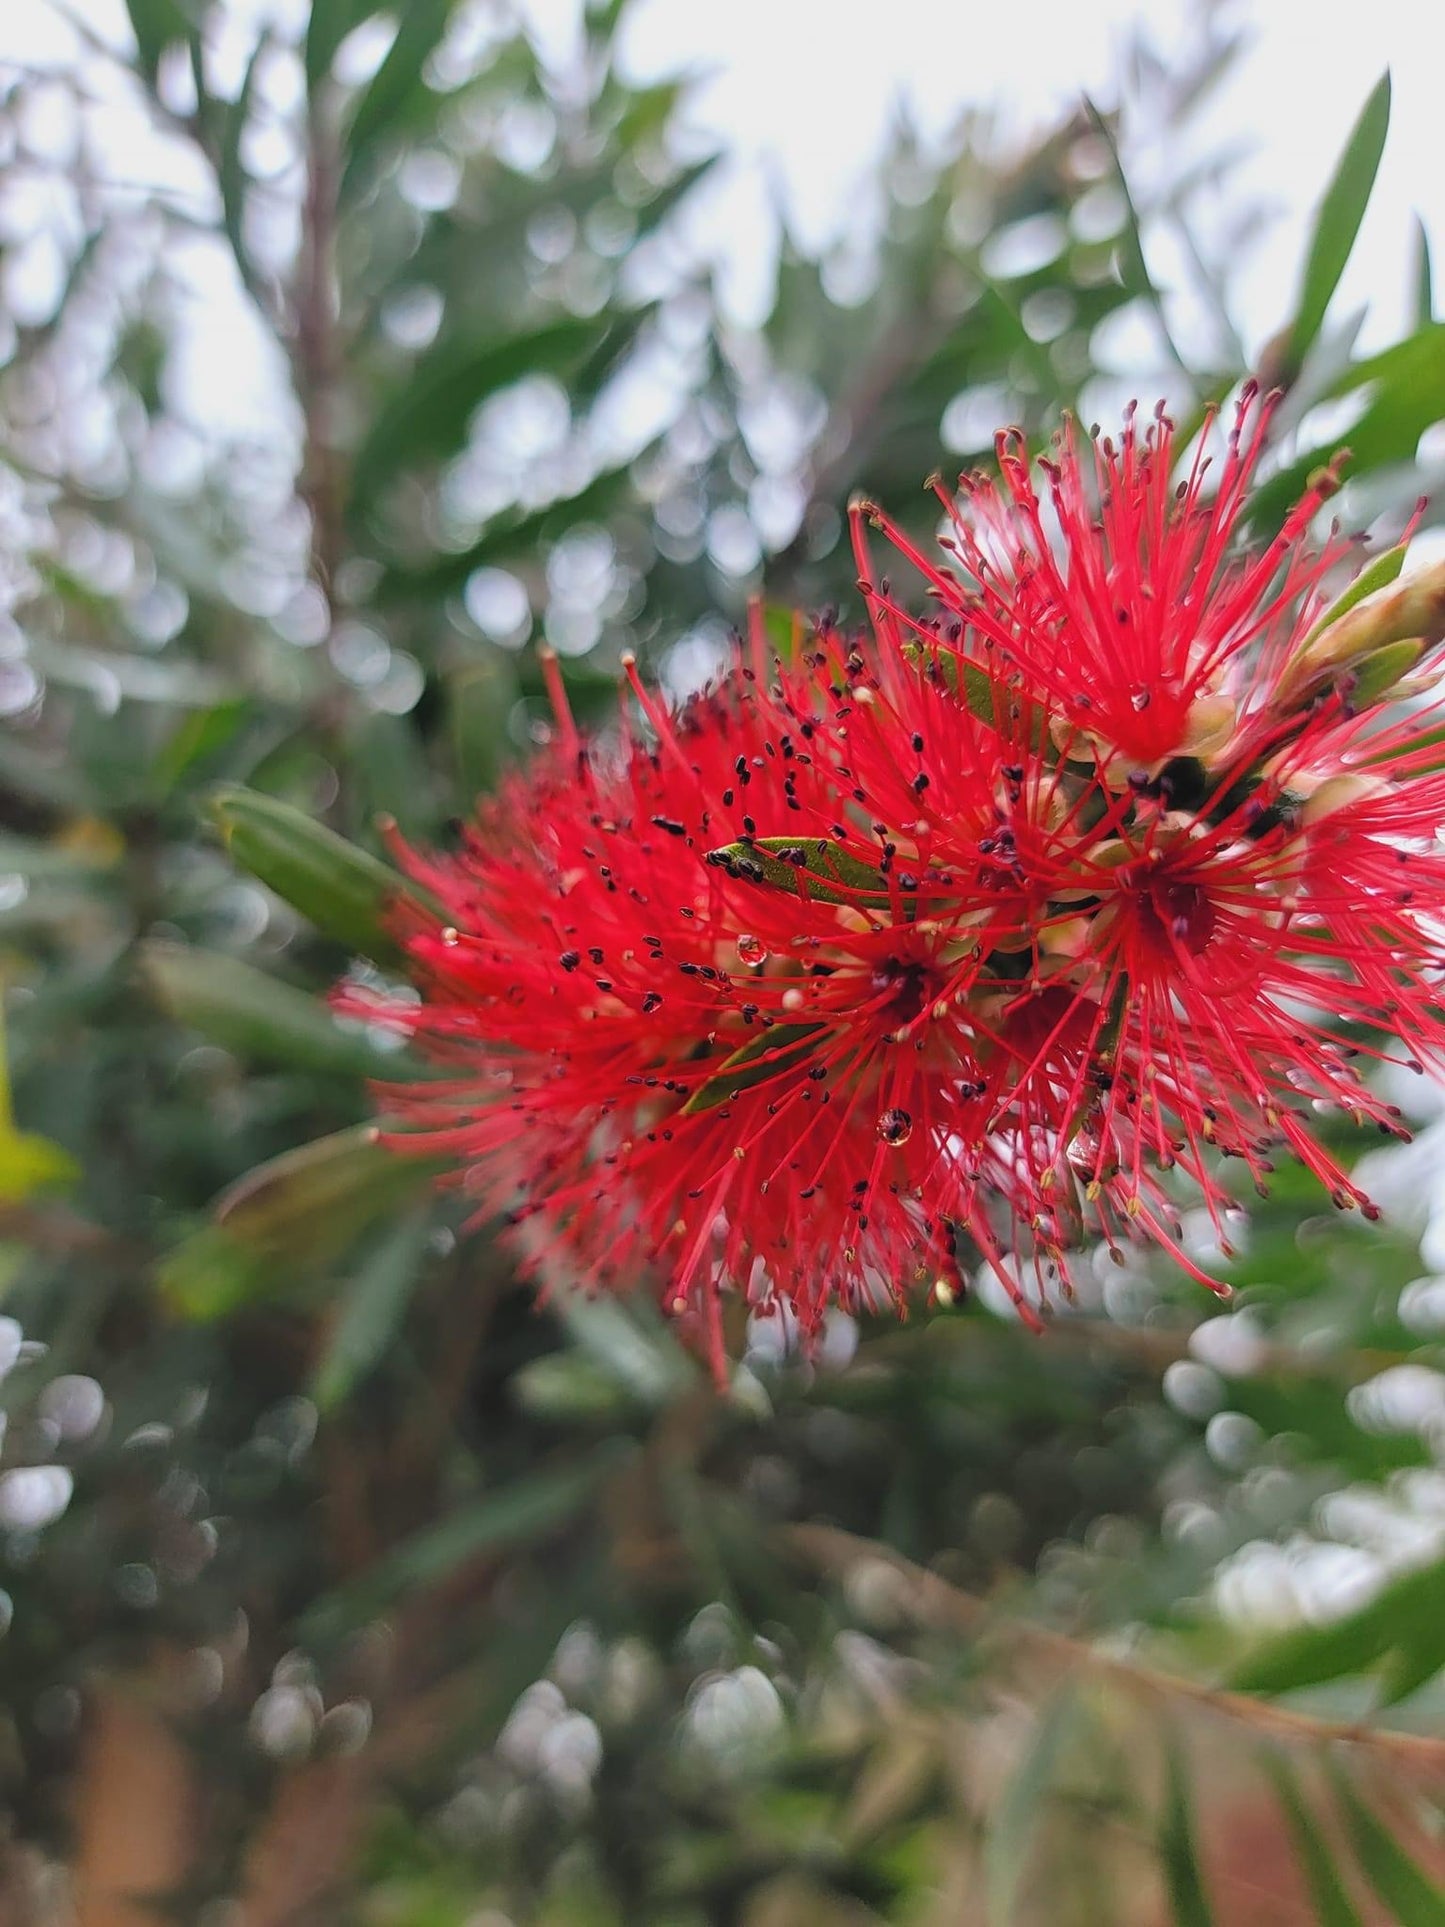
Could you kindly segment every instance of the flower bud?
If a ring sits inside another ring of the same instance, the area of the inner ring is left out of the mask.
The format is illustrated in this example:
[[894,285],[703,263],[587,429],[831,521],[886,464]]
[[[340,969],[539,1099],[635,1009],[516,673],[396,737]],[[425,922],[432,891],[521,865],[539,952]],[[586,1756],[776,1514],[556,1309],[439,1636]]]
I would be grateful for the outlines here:
[[[1278,694],[1283,701],[1299,701],[1315,691],[1320,684],[1341,673],[1353,673],[1371,688],[1370,700],[1377,700],[1415,665],[1425,648],[1445,638],[1445,561],[1367,595],[1309,633],[1282,678]],[[1370,673],[1373,667],[1389,673],[1388,679]]]

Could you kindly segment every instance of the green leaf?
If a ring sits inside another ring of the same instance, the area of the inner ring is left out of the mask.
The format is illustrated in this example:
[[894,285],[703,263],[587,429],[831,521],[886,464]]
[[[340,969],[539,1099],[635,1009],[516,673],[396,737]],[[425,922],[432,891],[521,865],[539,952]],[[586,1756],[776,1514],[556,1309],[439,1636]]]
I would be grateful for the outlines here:
[[283,1294],[299,1282],[314,1291],[324,1269],[335,1263],[363,1232],[413,1197],[436,1168],[424,1160],[400,1156],[378,1144],[374,1128],[364,1126],[339,1132],[296,1148],[255,1168],[215,1200],[213,1221],[172,1250],[159,1269],[161,1292],[183,1315],[199,1320],[219,1317],[247,1302]]
[[249,58],[240,91],[235,101],[224,105],[217,170],[217,179],[222,201],[222,221],[237,267],[247,288],[254,292],[258,284],[244,234],[245,205],[248,181],[241,157],[242,142],[250,115],[258,71],[271,43],[269,29],[263,29]]
[[577,1516],[598,1487],[632,1448],[627,1442],[613,1439],[590,1453],[584,1464],[533,1474],[480,1499],[403,1542],[355,1584],[318,1602],[305,1616],[301,1628],[307,1641],[327,1641],[376,1616],[395,1600],[417,1588],[442,1581],[467,1562],[539,1540]]
[[1351,454],[1350,475],[1357,479],[1383,467],[1414,462],[1421,434],[1445,417],[1445,323],[1436,323],[1377,355],[1351,365],[1327,391],[1330,398],[1371,386],[1372,396],[1358,420],[1327,444],[1306,452],[1255,490],[1248,507],[1252,527],[1263,529],[1276,527],[1307,487],[1311,475],[1347,442]]
[[887,877],[876,864],[861,862],[833,839],[772,837],[737,842],[708,852],[707,861],[737,878],[786,890],[791,895],[863,909],[889,909],[893,901]]
[[1072,1693],[1066,1690],[1055,1697],[1034,1728],[1023,1755],[991,1814],[984,1849],[984,1875],[987,1897],[987,1917],[994,1927],[1010,1927],[1030,1853],[1064,1744],[1075,1730],[1077,1707]]
[[1302,647],[1308,647],[1328,628],[1370,594],[1393,583],[1401,574],[1409,545],[1402,543],[1374,557],[1341,595],[1328,607],[1308,633]]
[[384,965],[395,965],[402,953],[386,927],[389,910],[404,894],[420,902],[421,894],[395,871],[318,823],[301,811],[266,794],[229,786],[212,797],[211,811],[233,859],[303,914],[327,937]]
[[407,466],[443,458],[463,445],[472,413],[490,395],[530,374],[565,371],[596,346],[600,331],[596,321],[569,318],[529,331],[490,341],[448,340],[420,359],[390,401],[381,407],[355,457],[352,478],[352,508],[362,511],[381,488]]
[[1331,1778],[1346,1820],[1354,1850],[1366,1879],[1401,1927],[1438,1927],[1445,1915],[1445,1891],[1420,1869],[1371,1810],[1361,1800],[1343,1771],[1331,1764]]
[[342,1075],[387,1078],[416,1074],[403,1055],[382,1049],[362,1030],[341,1025],[323,1002],[231,956],[162,940],[147,940],[138,947],[140,970],[151,992],[169,1014],[239,1056],[272,1062],[287,1068]]
[[1428,645],[1420,638],[1386,644],[1361,660],[1351,673],[1349,692],[1352,707],[1360,711],[1385,699],[1410,673],[1420,661]]
[[1400,1699],[1445,1665],[1445,1616],[1438,1611],[1445,1561],[1439,1561],[1401,1576],[1355,1613],[1330,1623],[1294,1629],[1263,1644],[1238,1668],[1229,1683],[1239,1692],[1277,1694],[1373,1671],[1383,1673],[1387,1703]]
[[1319,1828],[1302,1799],[1290,1768],[1284,1758],[1269,1750],[1262,1755],[1262,1766],[1272,1781],[1293,1837],[1296,1853],[1309,1890],[1316,1927],[1362,1927],[1360,1916],[1352,1903]]
[[380,11],[379,0],[312,0],[307,27],[304,53],[308,92],[314,94],[328,75],[336,53],[342,42],[354,28]]
[[222,1229],[214,1225],[203,1227],[175,1247],[158,1266],[157,1285],[164,1301],[183,1318],[197,1323],[221,1318],[245,1304],[282,1293],[289,1282],[270,1265],[265,1254],[250,1248]]
[[138,64],[149,85],[154,89],[161,57],[169,46],[188,39],[194,27],[187,10],[178,0],[126,0],[127,11],[138,50]]
[[225,1191],[214,1206],[215,1218],[236,1233],[264,1244],[278,1244],[330,1217],[355,1212],[368,1221],[393,1197],[411,1191],[416,1174],[426,1166],[398,1155],[380,1145],[375,1127],[366,1125],[339,1132],[282,1154],[252,1170]]
[[370,83],[356,103],[346,133],[342,188],[343,199],[355,189],[375,148],[416,121],[418,108],[439,108],[440,98],[431,93],[424,77],[425,63],[444,37],[452,12],[453,0],[409,0],[397,10],[398,29],[389,51]]
[[1286,351],[1287,373],[1296,374],[1316,339],[1355,242],[1376,178],[1390,121],[1391,81],[1387,71],[1373,89],[1352,131],[1320,206],[1307,256],[1300,293]]
[[24,1202],[38,1192],[75,1185],[81,1175],[80,1168],[73,1156],[60,1145],[37,1133],[18,1131],[6,1121],[0,1119],[0,1203],[13,1204]]
[[1415,214],[1415,258],[1413,307],[1416,329],[1428,328],[1434,321],[1433,277],[1431,251],[1428,231],[1421,217]]
[[826,1026],[820,1024],[774,1025],[754,1036],[732,1054],[718,1068],[690,1097],[683,1108],[683,1115],[699,1115],[727,1103],[735,1094],[767,1081],[804,1062],[811,1053],[816,1039],[825,1033]]
[[[952,648],[927,646],[921,643],[905,643],[901,653],[917,667],[935,667],[944,686],[956,696],[961,695],[966,706],[975,717],[993,727],[999,726],[996,685],[992,676],[978,664],[963,658]],[[1042,721],[1031,733],[1042,741]]]
[[425,1254],[429,1223],[427,1212],[418,1210],[388,1229],[360,1265],[345,1293],[343,1304],[315,1373],[312,1393],[323,1412],[342,1403],[380,1360],[401,1323],[417,1281]]
[[1212,1927],[1213,1915],[1203,1883],[1194,1840],[1190,1792],[1184,1760],[1176,1744],[1170,1743],[1167,1754],[1165,1803],[1161,1817],[1158,1845],[1176,1927]]
[[209,709],[192,711],[183,717],[153,763],[153,795],[167,797],[185,777],[232,742],[248,714],[249,704],[237,697]]
[[698,1369],[656,1310],[643,1299],[625,1302],[606,1295],[592,1296],[573,1290],[561,1290],[550,1299],[550,1307],[560,1318],[576,1346],[586,1359],[633,1399],[649,1407],[661,1407],[697,1383]]

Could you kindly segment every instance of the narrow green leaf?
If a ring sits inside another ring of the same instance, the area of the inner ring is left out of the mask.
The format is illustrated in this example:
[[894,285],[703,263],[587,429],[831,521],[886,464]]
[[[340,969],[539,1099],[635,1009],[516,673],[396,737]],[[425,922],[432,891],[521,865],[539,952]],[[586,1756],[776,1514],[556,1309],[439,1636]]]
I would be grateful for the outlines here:
[[308,918],[324,935],[387,966],[399,961],[400,952],[386,925],[389,909],[402,895],[419,895],[399,874],[292,806],[258,792],[230,786],[216,793],[210,809],[233,859]]
[[961,695],[971,714],[993,727],[999,724],[996,683],[982,666],[963,657],[954,649],[946,647],[927,647],[920,643],[905,643],[902,652],[917,668],[928,666],[925,673],[935,669],[944,686],[955,695]]
[[1347,1893],[1324,1838],[1300,1795],[1295,1778],[1283,1757],[1269,1750],[1262,1755],[1262,1766],[1272,1781],[1278,1799],[1288,1821],[1298,1859],[1309,1891],[1317,1927],[1362,1927],[1361,1919]]
[[215,1218],[237,1234],[263,1244],[276,1245],[331,1215],[356,1214],[358,1221],[374,1218],[387,1199],[410,1192],[419,1165],[382,1147],[373,1126],[359,1126],[306,1143],[253,1169],[226,1190],[213,1206]]
[[764,600],[760,607],[759,614],[766,639],[773,652],[784,665],[792,665],[797,659],[804,640],[810,633],[809,626],[801,611],[789,604]]
[[279,1295],[299,1285],[314,1292],[323,1275],[367,1229],[405,1205],[429,1179],[434,1167],[423,1160],[399,1156],[382,1147],[369,1127],[356,1127],[304,1144],[253,1169],[215,1200],[212,1222],[175,1247],[159,1268],[161,1292],[183,1314],[197,1321],[219,1317],[245,1303]]
[[1384,645],[1359,662],[1352,672],[1349,687],[1351,706],[1357,710],[1362,710],[1382,700],[1403,681],[1418,664],[1428,646],[1422,639],[1409,639]]
[[139,946],[140,970],[151,992],[166,1012],[228,1050],[288,1068],[341,1075],[377,1077],[402,1076],[408,1060],[378,1047],[362,1030],[342,1026],[322,1001],[233,957],[172,942],[149,940]]
[[81,1169],[74,1158],[64,1147],[37,1133],[18,1131],[7,1121],[0,1118],[0,1203],[12,1204],[24,1202],[38,1192],[73,1186],[81,1176]]
[[1429,233],[1418,213],[1414,216],[1415,228],[1415,255],[1413,308],[1416,329],[1428,328],[1434,321],[1433,275]]
[[697,1381],[698,1368],[658,1313],[642,1299],[624,1302],[608,1295],[592,1296],[574,1290],[557,1292],[549,1302],[584,1358],[632,1397],[651,1407],[662,1407]]
[[816,1040],[827,1028],[819,1024],[796,1025],[775,1025],[759,1032],[725,1060],[705,1083],[692,1094],[683,1108],[683,1115],[699,1115],[727,1103],[736,1093],[759,1085],[806,1061]]
[[1185,1764],[1177,1745],[1170,1742],[1166,1765],[1166,1792],[1159,1833],[1158,1845],[1176,1927],[1212,1927],[1213,1915],[1204,1886],[1195,1845],[1190,1792]]
[[209,709],[192,711],[182,717],[170,738],[154,759],[152,791],[157,798],[166,798],[186,776],[232,742],[250,710],[247,701],[236,697]]
[[307,27],[304,56],[308,90],[313,95],[328,75],[336,53],[342,42],[353,29],[380,10],[379,0],[312,0]]
[[616,1378],[593,1360],[573,1352],[552,1352],[527,1362],[509,1379],[509,1394],[522,1410],[548,1422],[576,1423],[623,1415],[630,1405],[629,1395]]
[[1401,1927],[1437,1927],[1445,1917],[1445,1892],[1415,1863],[1355,1791],[1345,1774],[1332,1764],[1331,1776],[1361,1869],[1374,1890]]
[[264,1253],[252,1249],[220,1227],[209,1224],[176,1245],[157,1268],[157,1284],[164,1302],[182,1318],[199,1323],[221,1318],[248,1303],[282,1293],[287,1282],[269,1263]]
[[1390,116],[1391,82],[1387,71],[1372,91],[1354,127],[1322,201],[1312,235],[1286,353],[1288,373],[1295,374],[1318,335],[1356,239],[1372,192],[1384,147]]
[[[1331,1623],[1294,1629],[1264,1643],[1239,1666],[1229,1682],[1236,1691],[1260,1694],[1279,1694],[1375,1670],[1400,1652],[1400,1641],[1412,1641],[1417,1626],[1424,1632],[1442,1627],[1438,1606],[1445,1562],[1437,1562],[1402,1576],[1356,1612]],[[1439,1648],[1439,1663],[1445,1663],[1445,1647]],[[1404,1656],[1393,1662],[1404,1669]],[[1440,1639],[1445,1642],[1445,1628],[1440,1628]]]
[[126,0],[126,9],[137,45],[140,70],[153,90],[161,58],[169,46],[186,40],[192,32],[192,23],[181,0]]
[[416,119],[417,109],[440,99],[431,94],[424,77],[425,64],[442,40],[450,19],[454,0],[409,0],[398,12],[398,31],[379,69],[355,105],[346,134],[342,187],[343,198],[355,188],[375,148]]
[[730,844],[708,852],[707,861],[737,878],[786,890],[789,894],[856,908],[888,909],[892,902],[888,879],[876,864],[862,862],[832,839],[771,837]]
[[1330,443],[1306,452],[1259,487],[1252,496],[1249,511],[1251,526],[1262,531],[1276,528],[1307,487],[1310,475],[1337,454],[1341,443],[1349,445],[1351,478],[1358,479],[1395,464],[1414,462],[1421,434],[1445,417],[1445,323],[1436,322],[1379,354],[1353,364],[1328,388],[1329,397],[1352,393],[1368,385],[1373,391],[1362,414]]
[[342,1307],[315,1373],[312,1393],[323,1412],[340,1405],[379,1362],[403,1319],[421,1271],[428,1232],[428,1216],[424,1210],[408,1214],[386,1230],[358,1268],[346,1289]]
[[1409,545],[1402,543],[1375,557],[1325,611],[1309,631],[1303,646],[1311,644],[1328,628],[1369,595],[1393,583],[1401,574]]
[[987,1896],[987,1917],[993,1927],[1010,1927],[1034,1839],[1063,1747],[1075,1729],[1077,1708],[1073,1694],[1067,1689],[1056,1696],[1036,1724],[1025,1750],[991,1814],[984,1849],[984,1877]]
[[600,330],[596,321],[568,318],[528,332],[487,341],[449,340],[418,360],[402,386],[380,409],[354,460],[352,479],[352,507],[362,510],[383,486],[409,465],[440,459],[463,445],[472,413],[488,396],[530,374],[566,371],[597,345]]
[[303,1636],[309,1641],[328,1641],[384,1611],[393,1601],[416,1588],[441,1582],[469,1561],[537,1541],[574,1519],[631,1446],[615,1439],[592,1451],[584,1463],[525,1477],[461,1509],[399,1545],[357,1583],[316,1603],[302,1621]]
[[[1435,773],[1445,768],[1445,726],[1430,730],[1422,731],[1411,737],[1412,771],[1416,776]],[[1360,758],[1363,767],[1385,767],[1397,761],[1401,753],[1399,749],[1393,746],[1387,751]],[[1412,760],[1430,749],[1437,752],[1428,763]]]
[[235,101],[224,106],[217,170],[217,179],[222,201],[223,226],[242,280],[248,289],[255,290],[257,279],[245,238],[244,219],[248,180],[241,156],[243,138],[250,115],[258,71],[271,43],[269,30],[263,29],[250,56],[239,93]]

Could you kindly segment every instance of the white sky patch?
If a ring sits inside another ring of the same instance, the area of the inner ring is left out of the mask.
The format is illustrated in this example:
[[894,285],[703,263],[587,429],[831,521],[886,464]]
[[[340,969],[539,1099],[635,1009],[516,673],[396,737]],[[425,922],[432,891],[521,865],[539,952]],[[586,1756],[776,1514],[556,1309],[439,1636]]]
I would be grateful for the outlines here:
[[[1137,22],[1147,13],[1151,41],[1166,62],[1189,42],[1195,10],[1188,0],[1034,1],[1024,12],[956,0],[891,0],[887,8],[846,0],[824,9],[796,0],[735,0],[726,8],[699,8],[671,0],[639,0],[623,26],[620,57],[627,78],[641,84],[687,70],[700,76],[690,112],[699,143],[718,144],[729,154],[688,224],[689,237],[718,262],[724,301],[742,319],[766,312],[776,248],[776,205],[806,248],[854,235],[870,204],[860,191],[900,115],[906,113],[929,146],[941,145],[966,111],[986,109],[1005,141],[1046,125],[1087,93],[1110,102]],[[1271,0],[1266,8],[1221,0],[1220,18],[1246,26],[1249,46],[1191,130],[1201,152],[1229,147],[1243,152],[1233,191],[1272,205],[1279,221],[1238,265],[1233,296],[1251,354],[1289,317],[1312,208],[1367,92],[1387,65],[1394,76],[1394,112],[1378,188],[1339,297],[1339,312],[1369,303],[1365,345],[1388,343],[1407,323],[1414,214],[1424,219],[1445,285],[1445,169],[1438,164],[1438,78],[1445,53],[1445,13],[1408,0],[1374,0],[1366,14],[1332,0]],[[185,387],[207,392],[214,412],[250,421],[279,373],[227,264],[196,252],[185,274],[206,324],[183,350]],[[74,45],[73,32],[45,0],[0,7],[0,60],[63,65]],[[265,21],[292,35],[306,12],[302,0],[230,0],[219,51],[234,42],[238,76],[255,24]],[[578,40],[581,0],[512,0],[549,58],[562,65]],[[132,113],[115,171],[141,182],[167,170],[160,143]],[[123,0],[73,0],[73,12],[114,45],[128,40]]]

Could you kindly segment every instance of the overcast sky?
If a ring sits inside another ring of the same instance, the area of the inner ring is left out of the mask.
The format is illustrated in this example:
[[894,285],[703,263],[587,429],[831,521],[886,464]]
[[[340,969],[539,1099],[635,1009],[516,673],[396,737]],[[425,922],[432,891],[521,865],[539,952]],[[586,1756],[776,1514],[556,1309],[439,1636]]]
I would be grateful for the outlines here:
[[[1143,18],[1164,53],[1181,44],[1192,8],[1176,0],[849,0],[730,0],[728,5],[699,6],[688,0],[641,0],[625,35],[624,48],[634,70],[656,77],[690,64],[714,70],[697,104],[705,123],[739,156],[719,245],[734,258],[738,295],[749,303],[748,245],[767,171],[782,179],[801,230],[814,240],[843,226],[859,174],[879,146],[900,98],[927,131],[943,132],[966,105],[992,104],[1017,125],[1043,120],[1086,92],[1107,97],[1131,23]],[[1382,303],[1373,328],[1385,339],[1402,314],[1414,210],[1426,220],[1445,284],[1445,172],[1441,142],[1445,8],[1425,0],[1258,0],[1218,8],[1222,17],[1248,29],[1249,50],[1222,90],[1201,133],[1253,146],[1240,183],[1278,203],[1285,215],[1275,246],[1261,250],[1240,289],[1243,317],[1253,346],[1284,319],[1297,275],[1308,215],[1367,92],[1388,65],[1395,86],[1391,130],[1376,198],[1343,294]],[[554,44],[574,30],[578,0],[527,0],[527,11]]]
[[[857,190],[902,104],[927,136],[941,137],[967,107],[986,105],[1016,131],[1049,119],[1087,92],[1109,100],[1131,26],[1146,14],[1154,41],[1166,56],[1185,42],[1191,11],[1185,0],[986,0],[731,0],[710,7],[693,0],[637,0],[623,29],[622,54],[630,78],[654,79],[692,68],[708,76],[695,93],[694,116],[732,158],[691,231],[720,257],[726,297],[744,316],[759,311],[772,261],[770,194],[780,188],[791,222],[804,241],[819,244],[843,232],[858,205]],[[1445,8],[1418,0],[1259,0],[1252,7],[1223,0],[1219,12],[1249,29],[1250,49],[1224,85],[1197,136],[1212,144],[1248,147],[1239,190],[1275,203],[1282,215],[1271,244],[1253,251],[1235,282],[1237,307],[1252,352],[1289,313],[1310,213],[1353,120],[1382,68],[1394,73],[1394,111],[1380,184],[1343,290],[1346,300],[1373,303],[1366,340],[1389,341],[1404,320],[1414,212],[1420,212],[1434,241],[1438,283],[1445,287],[1445,170],[1440,157],[1441,76],[1445,69]],[[0,0],[0,57],[53,57],[66,38],[49,0]],[[581,0],[513,0],[545,48],[561,60],[577,35]],[[211,400],[223,413],[230,398],[241,421],[257,406],[245,365],[244,323],[215,316],[228,335],[228,382]],[[237,22],[271,19],[297,27],[306,0],[230,0]],[[126,38],[124,0],[66,0],[113,41]]]

